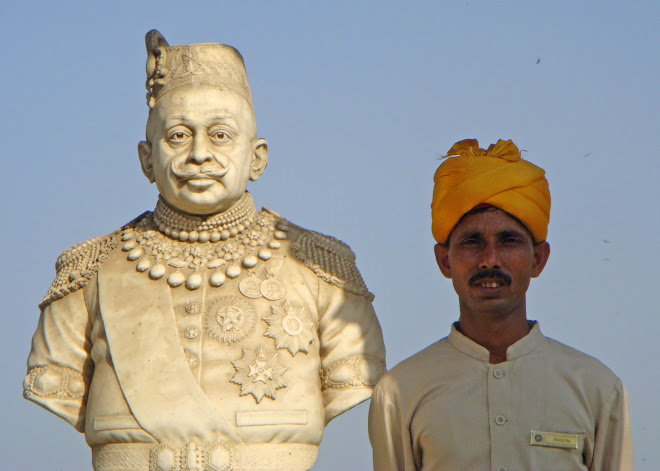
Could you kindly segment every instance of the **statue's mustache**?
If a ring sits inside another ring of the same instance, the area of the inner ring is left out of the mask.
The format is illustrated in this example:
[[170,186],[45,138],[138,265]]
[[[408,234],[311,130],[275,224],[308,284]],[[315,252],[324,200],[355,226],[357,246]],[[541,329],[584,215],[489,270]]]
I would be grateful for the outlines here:
[[190,163],[185,163],[185,160],[174,160],[170,165],[171,172],[181,179],[188,180],[193,179],[196,177],[220,179],[222,177],[226,174],[229,168],[222,165],[215,160],[203,162],[202,164]]

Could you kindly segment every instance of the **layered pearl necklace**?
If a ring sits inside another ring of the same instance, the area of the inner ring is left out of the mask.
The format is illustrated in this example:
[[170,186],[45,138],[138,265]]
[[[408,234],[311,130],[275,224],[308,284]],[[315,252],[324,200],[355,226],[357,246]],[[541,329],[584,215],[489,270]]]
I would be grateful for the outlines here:
[[171,208],[160,196],[153,214],[154,221],[162,233],[182,241],[198,242],[215,242],[233,237],[242,232],[253,222],[257,212],[250,194],[246,192],[237,203],[226,212],[216,214],[206,219],[199,216],[183,214]]
[[208,281],[211,286],[221,286],[227,278],[237,278],[244,269],[254,268],[260,261],[267,261],[273,256],[272,251],[280,248],[282,240],[287,238],[288,226],[284,221],[277,222],[275,215],[265,210],[257,213],[251,196],[247,193],[227,212],[217,214],[207,219],[180,213],[159,199],[154,212],[147,215],[133,228],[128,228],[122,233],[123,251],[127,253],[127,261],[136,262],[136,271],[147,273],[152,280],[158,280],[168,274],[167,281],[170,286],[177,287],[184,284],[190,291],[199,288],[203,282],[203,268],[210,270]]

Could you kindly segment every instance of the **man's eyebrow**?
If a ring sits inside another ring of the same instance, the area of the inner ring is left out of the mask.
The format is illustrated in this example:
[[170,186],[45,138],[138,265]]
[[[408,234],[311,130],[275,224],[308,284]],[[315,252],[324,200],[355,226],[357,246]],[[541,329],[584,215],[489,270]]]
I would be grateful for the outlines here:
[[456,236],[461,239],[477,238],[481,237],[482,233],[481,231],[477,230],[473,230],[464,233],[460,233]]
[[525,237],[525,233],[521,231],[515,230],[503,230],[498,233],[499,238],[514,237],[523,238]]

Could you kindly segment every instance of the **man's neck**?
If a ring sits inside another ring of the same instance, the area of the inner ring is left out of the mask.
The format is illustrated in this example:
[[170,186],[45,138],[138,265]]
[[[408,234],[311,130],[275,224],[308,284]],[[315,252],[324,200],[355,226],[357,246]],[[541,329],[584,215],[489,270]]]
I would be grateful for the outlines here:
[[503,362],[507,360],[506,352],[509,347],[528,334],[531,329],[524,312],[520,314],[507,316],[471,315],[462,312],[459,319],[458,329],[464,335],[473,341],[487,349],[490,354],[489,363],[494,364]]

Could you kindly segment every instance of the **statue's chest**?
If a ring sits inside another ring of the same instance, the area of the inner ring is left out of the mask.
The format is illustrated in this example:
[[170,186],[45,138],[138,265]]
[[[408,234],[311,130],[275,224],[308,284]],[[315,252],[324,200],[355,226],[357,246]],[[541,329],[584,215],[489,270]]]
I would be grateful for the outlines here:
[[[126,255],[127,251],[116,251],[100,273],[99,282],[102,315],[107,333],[110,349],[114,357],[139,344],[140,348],[133,349],[142,362],[166,355],[176,355],[208,395],[222,397],[230,391],[259,403],[265,397],[276,398],[283,394],[279,389],[291,390],[295,381],[317,382],[320,361],[319,350],[317,296],[318,278],[310,274],[297,258],[288,256],[282,251],[241,270],[237,276],[227,276],[221,286],[213,286],[209,281],[217,271],[217,267],[177,268],[169,273],[181,273],[189,279],[192,273],[199,277],[201,283],[193,289],[182,283],[172,287],[165,276],[154,278],[136,269]],[[116,292],[125,292],[123,301],[114,297]],[[127,362],[132,363],[138,360],[131,358]]]
[[[288,270],[286,265],[299,263],[287,257],[282,257],[278,271],[267,270],[265,264],[261,269],[247,271],[234,279],[226,281],[222,287],[203,286],[196,290],[169,288],[180,344],[191,369],[200,382],[209,370],[214,370],[214,375],[233,376],[237,369],[237,363],[247,357],[250,371],[258,383],[259,365],[268,359],[269,365],[264,368],[290,367],[311,357],[318,358],[318,314],[313,292],[295,270]],[[201,277],[210,275],[201,271]]]

